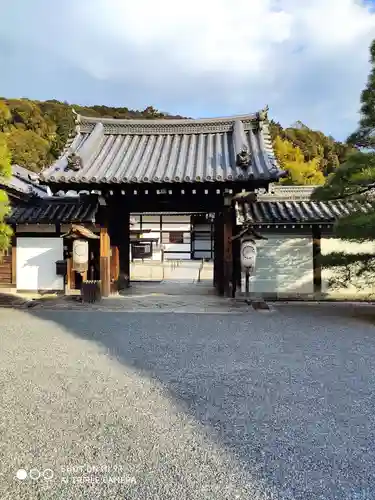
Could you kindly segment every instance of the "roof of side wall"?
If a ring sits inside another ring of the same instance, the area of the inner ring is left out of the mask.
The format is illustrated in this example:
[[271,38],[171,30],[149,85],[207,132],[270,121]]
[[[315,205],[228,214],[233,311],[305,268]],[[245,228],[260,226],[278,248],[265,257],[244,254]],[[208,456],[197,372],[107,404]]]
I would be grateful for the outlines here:
[[257,113],[232,117],[203,119],[159,120],[124,120],[76,116],[76,131],[60,158],[39,175],[44,183],[101,184],[201,182],[226,182],[250,180],[276,181],[283,174],[278,165],[273,151],[268,122],[267,109]]

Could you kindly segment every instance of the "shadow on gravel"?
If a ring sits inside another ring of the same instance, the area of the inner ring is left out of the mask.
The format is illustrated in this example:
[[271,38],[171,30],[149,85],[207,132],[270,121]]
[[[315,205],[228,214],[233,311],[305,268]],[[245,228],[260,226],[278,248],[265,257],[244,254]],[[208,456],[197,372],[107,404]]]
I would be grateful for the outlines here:
[[268,477],[272,483],[288,490],[292,495],[279,497],[296,499],[353,498],[349,493],[375,490],[375,425],[375,413],[373,403],[375,399],[375,343],[367,325],[349,318],[342,319],[334,309],[306,307],[294,308],[279,307],[280,314],[271,315],[235,316],[152,314],[147,315],[84,311],[80,312],[36,310],[28,311],[39,318],[55,322],[81,338],[99,343],[113,356],[142,375],[158,380],[167,388],[174,404],[205,427],[212,438],[235,457],[259,479]]
[[0,308],[18,307],[24,305],[27,301],[27,300],[14,294],[6,293],[0,291]]

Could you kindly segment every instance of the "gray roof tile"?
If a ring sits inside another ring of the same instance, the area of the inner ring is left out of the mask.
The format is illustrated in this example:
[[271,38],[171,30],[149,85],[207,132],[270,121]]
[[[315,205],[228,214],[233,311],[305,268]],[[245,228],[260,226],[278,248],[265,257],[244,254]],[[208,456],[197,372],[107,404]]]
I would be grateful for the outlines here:
[[[199,120],[121,120],[78,117],[76,135],[61,157],[51,166],[41,173],[41,177],[45,182],[96,183],[119,183],[236,181],[250,179],[277,179],[282,173],[277,164],[273,150],[266,115],[262,112],[257,114],[237,117]],[[239,148],[247,150],[251,158],[248,168],[244,169],[236,164]],[[68,168],[68,156],[74,154],[80,158],[81,166],[76,172]]]
[[32,172],[18,165],[12,165],[12,175],[10,179],[5,181],[3,185],[4,189],[14,190],[19,193],[26,195],[32,195],[42,197],[48,196],[49,192],[47,187],[38,184],[37,178],[38,176]]
[[344,200],[337,200],[333,201],[258,201],[254,203],[238,203],[238,214],[242,220],[250,221],[256,224],[274,224],[278,223],[289,224],[314,223],[333,223],[339,218],[360,211],[367,213],[374,210],[374,206],[369,202],[359,202]]
[[96,213],[98,209],[98,200],[96,196],[84,198],[57,198],[59,197],[44,198],[40,200],[36,200],[26,206],[18,206],[13,208],[8,220],[10,224],[57,224],[77,222],[94,222]]

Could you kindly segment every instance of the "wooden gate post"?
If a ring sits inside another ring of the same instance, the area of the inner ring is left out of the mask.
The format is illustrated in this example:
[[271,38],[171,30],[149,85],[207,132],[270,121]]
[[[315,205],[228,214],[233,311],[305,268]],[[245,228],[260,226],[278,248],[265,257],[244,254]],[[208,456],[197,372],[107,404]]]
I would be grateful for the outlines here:
[[223,212],[216,212],[215,217],[214,245],[214,279],[215,287],[219,295],[224,295],[224,279],[223,252],[224,248],[223,241]]
[[233,214],[234,210],[231,199],[229,197],[224,199],[223,224],[223,281],[224,295],[227,297],[233,297],[234,290],[233,275],[233,246],[232,241],[234,229],[233,224]]
[[108,297],[110,294],[110,240],[107,227],[100,227],[100,271],[101,289],[101,293],[103,297]]

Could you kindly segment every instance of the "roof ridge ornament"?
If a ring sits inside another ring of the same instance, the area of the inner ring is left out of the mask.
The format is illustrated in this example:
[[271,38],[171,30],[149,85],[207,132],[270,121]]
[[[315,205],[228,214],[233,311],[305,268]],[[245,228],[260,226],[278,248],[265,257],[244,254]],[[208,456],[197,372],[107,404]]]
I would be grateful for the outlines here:
[[243,123],[241,120],[236,120],[234,124],[233,131],[233,140],[234,148],[236,155],[236,165],[245,170],[249,167],[251,160],[251,156],[248,145]]
[[256,113],[255,126],[255,132],[258,133],[262,131],[263,129],[263,123],[267,121],[268,119],[268,115],[269,107],[267,104],[262,110]]
[[249,152],[248,147],[244,145],[241,149],[239,153],[237,154],[236,161],[237,166],[238,166],[244,169],[247,169],[251,161],[251,156]]
[[67,158],[67,164],[65,170],[66,171],[73,170],[71,171],[77,172],[83,167],[82,159],[78,154],[74,153],[70,153]]
[[74,117],[75,124],[77,125],[81,123],[81,115],[77,113],[75,109],[74,108],[73,106],[72,109],[72,113]]

